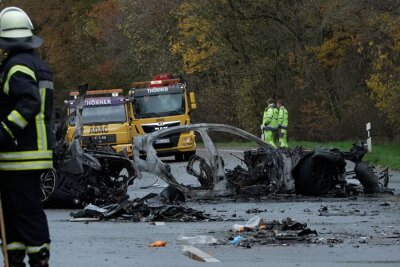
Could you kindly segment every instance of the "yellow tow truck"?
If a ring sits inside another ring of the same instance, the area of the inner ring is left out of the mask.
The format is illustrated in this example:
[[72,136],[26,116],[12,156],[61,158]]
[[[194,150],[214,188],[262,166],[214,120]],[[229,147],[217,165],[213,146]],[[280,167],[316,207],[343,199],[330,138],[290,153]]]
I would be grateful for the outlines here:
[[[174,78],[169,74],[161,74],[156,76],[150,81],[132,83],[132,88],[129,93],[129,102],[132,120],[132,132],[133,136],[140,135],[175,126],[191,124],[190,113],[197,107],[194,92],[188,92],[186,85],[182,78]],[[193,131],[170,135],[155,141],[153,145],[159,156],[174,156],[177,161],[187,160],[196,153],[195,135]]]
[[[127,104],[127,100],[123,93],[123,89],[110,89],[108,90],[93,90],[87,91],[84,106],[82,117],[83,121],[83,136],[82,140],[83,146],[87,146],[92,140],[98,145],[104,145],[111,146],[116,152],[125,151],[130,158],[132,155],[132,135],[130,114],[132,113],[129,109],[130,105]],[[70,114],[75,110],[74,100],[79,92],[70,92],[70,99],[66,101],[68,114]],[[72,118],[69,123],[66,136],[68,142],[72,141],[75,125],[75,118]]]

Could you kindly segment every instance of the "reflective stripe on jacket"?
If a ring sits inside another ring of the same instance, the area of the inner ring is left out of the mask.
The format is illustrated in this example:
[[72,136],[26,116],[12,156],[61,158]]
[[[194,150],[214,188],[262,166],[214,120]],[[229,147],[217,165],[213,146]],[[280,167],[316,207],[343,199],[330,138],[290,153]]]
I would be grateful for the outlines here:
[[52,148],[53,136],[51,123],[53,106],[53,76],[46,64],[31,51],[11,53],[2,63],[1,70],[2,74],[1,79],[2,83],[0,95],[0,130],[9,138],[8,142],[4,141],[0,144],[0,171],[15,171],[38,170],[49,169],[53,167],[52,152]]

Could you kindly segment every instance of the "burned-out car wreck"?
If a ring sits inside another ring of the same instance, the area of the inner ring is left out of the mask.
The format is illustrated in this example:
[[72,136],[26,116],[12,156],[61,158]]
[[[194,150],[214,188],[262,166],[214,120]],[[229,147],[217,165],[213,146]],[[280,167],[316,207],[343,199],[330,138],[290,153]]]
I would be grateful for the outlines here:
[[[75,101],[76,105],[75,111],[57,125],[55,132],[55,140],[53,150],[54,169],[42,174],[41,179],[41,187],[43,195],[42,200],[47,206],[68,207],[74,206],[82,207],[90,203],[97,205],[105,205],[119,202],[126,197],[129,184],[133,184],[133,180],[137,177],[138,173],[133,163],[126,155],[118,154],[108,147],[100,147],[93,141],[89,141],[85,148],[82,147],[82,127],[83,129],[82,113],[87,85],[79,87],[80,93]],[[65,137],[67,125],[72,118],[76,118],[76,125],[73,142],[69,143],[65,141]]]
[[[257,137],[236,127],[220,124],[194,124],[192,125],[173,127],[137,137],[134,141],[134,160],[139,170],[151,173],[179,189],[187,196],[194,198],[212,198],[220,196],[245,195],[253,195],[264,196],[280,194],[298,194],[308,196],[321,196],[333,192],[339,196],[346,196],[355,192],[359,189],[366,194],[374,193],[391,192],[387,187],[389,176],[387,170],[379,172],[362,160],[363,156],[368,152],[365,142],[356,142],[349,151],[341,151],[337,149],[325,149],[305,150],[301,148],[287,149],[274,149]],[[170,165],[160,159],[153,145],[155,140],[188,131],[196,131],[196,136],[200,136],[204,145],[205,154],[202,158],[198,153],[190,158],[186,168],[187,173],[195,177],[198,181],[197,185],[189,185],[178,182],[176,177],[172,173]],[[238,165],[232,169],[227,169],[220,152],[210,136],[214,132],[228,133],[257,144],[257,148],[243,151],[242,164]],[[353,162],[355,167],[351,172],[346,171],[346,162]],[[359,185],[355,184],[354,180],[359,181]]]
[[[361,192],[369,194],[374,193],[391,192],[387,188],[389,176],[387,170],[379,173],[361,159],[368,151],[365,143],[357,141],[349,151],[343,151],[336,149],[324,149],[306,150],[301,148],[285,149],[275,149],[257,137],[236,127],[220,124],[196,124],[172,127],[136,137],[133,143],[133,161],[125,155],[117,154],[110,148],[90,143],[82,149],[82,113],[86,87],[80,87],[81,94],[75,99],[76,107],[75,111],[59,125],[54,150],[54,169],[42,175],[42,189],[44,202],[61,206],[84,206],[90,203],[101,206],[117,203],[127,200],[128,187],[137,178],[142,176],[142,172],[148,172],[158,177],[190,198],[213,198],[223,196],[238,196],[257,197],[284,194],[296,194],[308,196],[320,196],[332,193],[343,197],[353,193]],[[170,165],[159,158],[153,145],[157,139],[167,139],[171,136],[190,131],[194,131],[204,145],[204,153],[198,153],[190,157],[185,170],[197,183],[186,184],[179,182],[179,176],[174,176]],[[258,148],[243,150],[240,157],[234,156],[242,162],[233,168],[227,168],[224,157],[213,141],[213,133],[226,133],[256,144]],[[75,118],[76,126],[73,140],[70,144],[64,140],[66,125],[73,116]],[[346,171],[347,162],[354,162],[354,170]]]

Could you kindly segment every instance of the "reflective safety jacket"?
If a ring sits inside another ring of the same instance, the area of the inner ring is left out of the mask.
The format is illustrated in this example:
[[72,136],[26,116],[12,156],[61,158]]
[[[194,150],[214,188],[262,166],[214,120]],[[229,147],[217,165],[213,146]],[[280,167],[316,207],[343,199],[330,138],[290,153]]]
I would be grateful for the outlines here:
[[287,129],[288,125],[288,112],[284,106],[282,106],[279,108],[278,119],[278,123],[279,127],[283,129]]
[[36,56],[33,51],[29,51],[13,52],[3,61],[0,69],[1,73],[0,114],[0,171],[25,171],[49,169],[53,167],[52,152],[52,148],[53,136],[51,123],[53,106],[53,77],[51,72],[48,67],[40,58]]
[[262,125],[264,125],[264,130],[273,130],[277,129],[278,125],[278,110],[275,106],[274,104],[270,104],[265,110],[263,116],[263,120]]

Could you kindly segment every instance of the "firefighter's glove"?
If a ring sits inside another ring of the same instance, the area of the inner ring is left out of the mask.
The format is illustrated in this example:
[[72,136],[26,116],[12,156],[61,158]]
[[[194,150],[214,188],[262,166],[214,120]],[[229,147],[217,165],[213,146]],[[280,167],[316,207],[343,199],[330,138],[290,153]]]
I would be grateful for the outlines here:
[[16,139],[13,139],[8,132],[5,127],[6,127],[4,123],[2,122],[0,122],[0,147],[5,148],[15,147],[16,145]]

